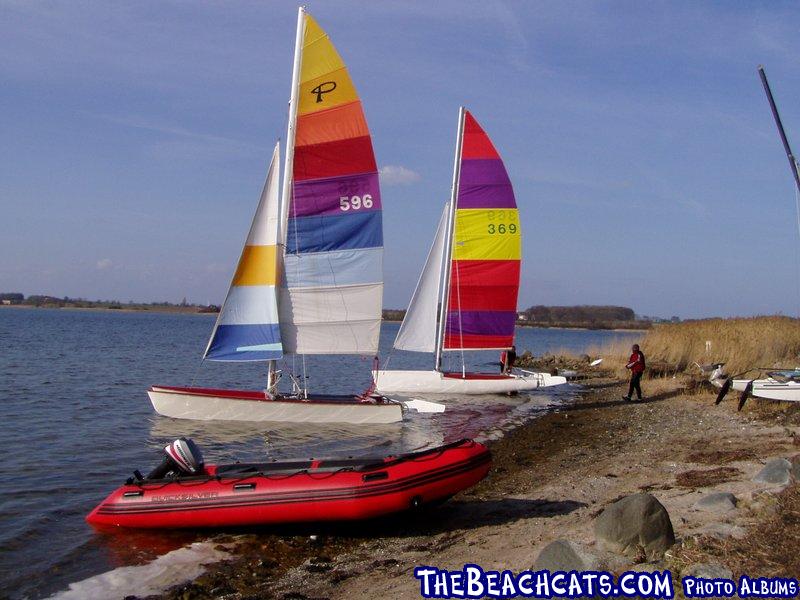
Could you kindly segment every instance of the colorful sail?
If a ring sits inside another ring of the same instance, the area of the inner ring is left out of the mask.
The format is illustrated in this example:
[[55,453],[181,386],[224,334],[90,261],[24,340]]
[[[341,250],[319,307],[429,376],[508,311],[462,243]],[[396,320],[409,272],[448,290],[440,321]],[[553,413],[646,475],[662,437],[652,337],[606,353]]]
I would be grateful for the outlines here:
[[465,115],[459,179],[454,224],[448,300],[444,342],[444,349],[498,349],[511,347],[513,343],[520,272],[521,246],[520,226],[515,198],[510,180],[503,163],[489,138],[468,110]]
[[297,114],[292,164],[292,191],[289,205],[284,262],[285,280],[280,299],[281,335],[286,353],[329,354],[374,354],[377,350],[382,308],[382,258],[383,250],[381,204],[378,175],[371,139],[361,104],[346,67],[327,35],[309,14],[303,13],[302,53],[297,94]]
[[270,165],[266,182],[234,276],[203,358],[220,361],[261,361],[281,358],[282,352],[277,304],[278,264],[277,240],[280,220],[279,205],[279,144],[276,144]]

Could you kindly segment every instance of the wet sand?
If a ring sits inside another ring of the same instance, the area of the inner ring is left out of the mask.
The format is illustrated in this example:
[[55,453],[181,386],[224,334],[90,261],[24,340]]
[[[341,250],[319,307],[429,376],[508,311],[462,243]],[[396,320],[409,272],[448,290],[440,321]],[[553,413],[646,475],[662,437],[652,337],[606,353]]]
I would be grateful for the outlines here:
[[[596,378],[586,382],[578,402],[518,428],[491,444],[494,461],[489,478],[437,508],[376,523],[330,527],[313,526],[218,536],[219,544],[236,543],[230,560],[210,565],[205,574],[164,594],[160,598],[329,598],[374,597],[419,598],[419,586],[412,569],[419,564],[458,569],[468,562],[480,564],[484,569],[510,569],[516,571],[530,568],[542,548],[555,539],[568,539],[594,547],[592,521],[603,508],[625,495],[647,490],[656,496],[669,511],[678,538],[686,540],[700,535],[743,536],[770,491],[750,481],[768,458],[796,455],[797,419],[749,411],[737,414],[733,398],[715,407],[712,393],[687,394],[677,379],[646,383],[643,403],[622,402],[623,383]],[[740,498],[740,509],[724,516],[696,510],[692,505],[709,491],[730,491]]]

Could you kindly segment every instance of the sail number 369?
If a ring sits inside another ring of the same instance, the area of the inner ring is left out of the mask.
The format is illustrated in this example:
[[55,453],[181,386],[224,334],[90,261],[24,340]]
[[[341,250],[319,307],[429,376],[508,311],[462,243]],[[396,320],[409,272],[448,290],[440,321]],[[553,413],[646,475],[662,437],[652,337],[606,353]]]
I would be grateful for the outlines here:
[[363,208],[368,209],[373,207],[373,199],[371,194],[365,194],[362,196],[340,196],[340,211],[358,210]]
[[517,228],[516,224],[511,223],[507,225],[505,224],[500,224],[496,225],[491,222],[488,226],[488,234],[517,234]]

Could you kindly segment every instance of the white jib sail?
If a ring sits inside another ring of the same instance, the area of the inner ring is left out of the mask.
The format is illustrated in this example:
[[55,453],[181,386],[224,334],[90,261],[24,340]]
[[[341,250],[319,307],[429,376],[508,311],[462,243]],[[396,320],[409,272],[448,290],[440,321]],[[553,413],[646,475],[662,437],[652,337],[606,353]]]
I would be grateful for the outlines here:
[[448,202],[445,206],[439,222],[434,240],[427,257],[426,262],[394,344],[395,348],[404,350],[422,352],[435,352],[437,315],[441,277],[442,255],[444,251],[447,223]]

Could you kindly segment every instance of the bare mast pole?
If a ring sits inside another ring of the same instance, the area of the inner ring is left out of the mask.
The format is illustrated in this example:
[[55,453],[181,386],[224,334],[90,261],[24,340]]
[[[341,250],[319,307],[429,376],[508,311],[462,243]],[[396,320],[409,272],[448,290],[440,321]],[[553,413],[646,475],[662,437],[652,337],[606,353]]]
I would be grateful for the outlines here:
[[465,109],[462,105],[459,109],[457,135],[451,191],[445,239],[445,246],[442,258],[443,262],[442,267],[443,279],[441,287],[438,328],[436,341],[435,364],[435,370],[441,371],[442,356],[446,326],[447,304],[449,298],[454,224],[454,219],[459,188],[465,116]]
[[759,65],[758,69],[759,75],[767,97],[782,142],[785,150],[798,191],[800,193],[800,175],[798,172],[798,166],[797,161],[794,156],[791,149],[776,106],[763,66]]
[[[285,252],[284,214],[288,214],[288,208],[291,197],[293,179],[292,175],[296,133],[296,125],[300,71],[302,59],[302,46],[305,24],[305,6],[299,6],[298,13],[293,66],[286,141],[286,148],[283,177],[283,186],[279,204],[279,219],[278,242]],[[275,368],[275,360],[270,360],[269,365],[267,391],[271,393],[276,385]]]

